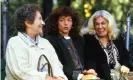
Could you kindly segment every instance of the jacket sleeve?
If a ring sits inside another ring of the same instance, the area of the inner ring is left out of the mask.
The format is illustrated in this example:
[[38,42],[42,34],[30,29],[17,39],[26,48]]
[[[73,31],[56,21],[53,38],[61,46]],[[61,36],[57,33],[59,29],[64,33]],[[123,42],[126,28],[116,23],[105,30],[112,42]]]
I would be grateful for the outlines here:
[[7,46],[6,53],[6,60],[7,66],[9,69],[12,76],[13,76],[18,80],[45,80],[46,74],[48,73],[44,72],[39,72],[36,70],[34,70],[28,62],[28,55],[25,50],[24,50],[18,46],[12,44],[8,44]]
[[88,69],[86,70],[91,69],[95,69],[96,71],[96,58],[95,60],[96,57],[94,51],[94,46],[93,48],[94,44],[93,46],[93,41],[91,37],[92,36],[85,34],[87,35],[82,36],[84,37],[84,44],[85,42],[84,47],[84,61],[85,69]]
[[54,48],[53,47],[50,43],[50,45],[51,45],[49,49],[51,56],[51,64],[52,68],[54,77],[55,76],[62,77],[66,80],[68,80],[63,71],[63,66],[59,60]]

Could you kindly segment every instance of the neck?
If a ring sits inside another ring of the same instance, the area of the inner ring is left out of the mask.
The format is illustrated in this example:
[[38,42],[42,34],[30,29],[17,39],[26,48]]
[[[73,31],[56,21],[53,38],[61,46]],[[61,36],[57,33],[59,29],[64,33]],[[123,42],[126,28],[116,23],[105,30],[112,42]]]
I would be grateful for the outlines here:
[[107,37],[100,37],[99,39],[101,43],[105,46],[106,46],[109,40],[109,38]]
[[36,35],[32,34],[32,32],[26,31],[26,34],[31,38],[34,40],[36,40]]
[[69,36],[69,34],[65,34],[60,32],[61,35],[64,36]]

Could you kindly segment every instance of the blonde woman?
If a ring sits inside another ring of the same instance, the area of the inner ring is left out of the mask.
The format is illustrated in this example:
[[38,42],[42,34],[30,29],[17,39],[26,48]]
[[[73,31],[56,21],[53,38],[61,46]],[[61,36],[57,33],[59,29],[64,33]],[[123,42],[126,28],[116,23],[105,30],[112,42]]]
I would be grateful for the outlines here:
[[92,15],[92,16],[89,21],[89,27],[88,25],[89,30],[89,34],[84,35],[85,45],[85,63],[85,67],[88,71],[88,69],[92,69],[97,72],[99,77],[102,79],[107,80],[111,80],[111,77],[114,76],[110,73],[116,72],[114,71],[118,72],[115,80],[119,80],[120,79],[120,75],[121,73],[124,74],[129,72],[129,67],[128,69],[129,64],[129,60],[128,62],[129,57],[128,52],[124,46],[124,45],[123,41],[119,40],[117,40],[117,37],[119,33],[119,28],[118,30],[117,25],[115,21],[110,13],[104,10],[100,10],[96,12]]

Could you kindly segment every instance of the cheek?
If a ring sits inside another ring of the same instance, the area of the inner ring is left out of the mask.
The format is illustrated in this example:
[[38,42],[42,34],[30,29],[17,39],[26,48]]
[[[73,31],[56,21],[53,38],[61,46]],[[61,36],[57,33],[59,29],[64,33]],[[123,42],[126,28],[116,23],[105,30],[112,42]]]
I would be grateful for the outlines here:
[[58,26],[59,30],[62,30],[63,28],[63,27],[60,23]]
[[72,27],[73,25],[71,22],[69,26]]
[[63,27],[63,23],[62,22],[58,22],[58,27],[61,28]]
[[96,27],[94,27],[94,29],[97,33],[98,32],[98,28]]
[[68,24],[69,29],[71,29],[73,26],[73,24],[71,23]]
[[108,27],[105,27],[105,32],[108,33]]

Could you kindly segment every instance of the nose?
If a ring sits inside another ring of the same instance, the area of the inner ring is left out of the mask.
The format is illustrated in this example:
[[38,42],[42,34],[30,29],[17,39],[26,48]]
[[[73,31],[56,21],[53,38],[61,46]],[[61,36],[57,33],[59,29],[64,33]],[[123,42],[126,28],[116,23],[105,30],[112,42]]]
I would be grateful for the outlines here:
[[64,23],[66,25],[69,23],[67,22],[69,21],[65,20]]
[[102,24],[99,24],[99,28],[102,28]]
[[42,19],[41,24],[44,25],[45,25],[45,23]]

